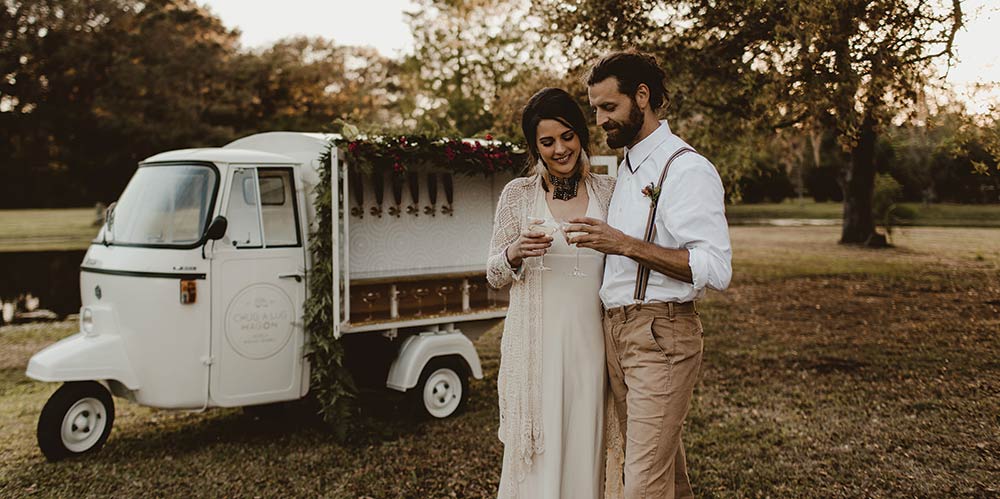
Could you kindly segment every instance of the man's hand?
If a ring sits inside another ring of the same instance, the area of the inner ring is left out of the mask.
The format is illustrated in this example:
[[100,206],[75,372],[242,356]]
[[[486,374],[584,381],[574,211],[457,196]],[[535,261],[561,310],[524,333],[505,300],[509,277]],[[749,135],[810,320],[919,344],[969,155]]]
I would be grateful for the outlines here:
[[617,229],[598,219],[587,217],[579,217],[568,220],[571,225],[565,227],[565,233],[578,233],[567,240],[571,244],[575,244],[579,247],[590,248],[606,254],[619,255],[626,255],[628,247],[634,240]]

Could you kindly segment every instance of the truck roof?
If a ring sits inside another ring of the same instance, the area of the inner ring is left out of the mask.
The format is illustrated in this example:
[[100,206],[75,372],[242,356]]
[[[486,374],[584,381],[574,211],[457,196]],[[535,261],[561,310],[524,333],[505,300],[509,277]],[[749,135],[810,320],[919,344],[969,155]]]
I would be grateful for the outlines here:
[[142,163],[153,162],[178,161],[205,161],[226,163],[291,164],[299,162],[291,157],[279,154],[257,150],[229,148],[192,148],[163,152],[145,159]]

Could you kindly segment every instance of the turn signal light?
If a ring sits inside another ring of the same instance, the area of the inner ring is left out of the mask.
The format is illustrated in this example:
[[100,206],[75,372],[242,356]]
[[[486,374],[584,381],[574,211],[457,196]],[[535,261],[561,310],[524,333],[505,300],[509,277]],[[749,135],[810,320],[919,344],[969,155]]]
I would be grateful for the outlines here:
[[196,302],[197,290],[195,280],[180,280],[180,304],[191,304]]

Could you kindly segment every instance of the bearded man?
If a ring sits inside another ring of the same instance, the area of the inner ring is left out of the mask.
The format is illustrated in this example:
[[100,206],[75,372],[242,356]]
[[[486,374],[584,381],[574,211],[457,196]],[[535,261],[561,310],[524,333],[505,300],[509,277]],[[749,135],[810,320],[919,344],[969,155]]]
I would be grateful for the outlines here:
[[624,490],[626,499],[650,498],[665,499],[693,497],[682,439],[682,429],[700,369],[703,351],[703,329],[695,304],[705,293],[705,288],[724,290],[731,280],[731,249],[724,209],[724,188],[715,166],[672,132],[666,120],[659,120],[656,113],[666,104],[665,73],[652,56],[630,51],[613,53],[600,60],[592,69],[587,80],[589,99],[611,148],[625,148],[606,222],[590,218],[576,218],[566,232],[585,232],[569,241],[607,254],[600,293],[605,309],[603,321],[607,364],[619,422],[625,438]]

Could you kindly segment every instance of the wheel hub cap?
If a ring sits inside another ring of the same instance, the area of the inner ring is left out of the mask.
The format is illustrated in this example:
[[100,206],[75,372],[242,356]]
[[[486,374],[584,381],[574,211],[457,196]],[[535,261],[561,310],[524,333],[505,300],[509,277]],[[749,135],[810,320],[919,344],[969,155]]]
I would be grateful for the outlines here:
[[98,400],[94,398],[85,398],[76,402],[66,413],[61,429],[61,436],[63,444],[70,451],[79,453],[87,450],[97,443],[104,431],[107,421],[107,414],[104,405]]
[[432,373],[424,387],[424,404],[429,414],[437,418],[443,418],[452,414],[458,407],[461,401],[462,393],[461,378],[452,370],[443,368]]

